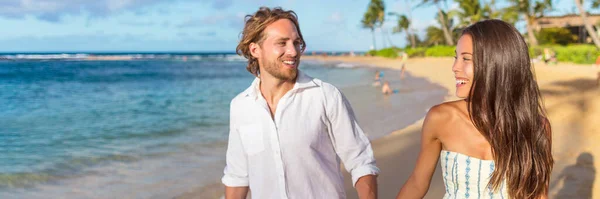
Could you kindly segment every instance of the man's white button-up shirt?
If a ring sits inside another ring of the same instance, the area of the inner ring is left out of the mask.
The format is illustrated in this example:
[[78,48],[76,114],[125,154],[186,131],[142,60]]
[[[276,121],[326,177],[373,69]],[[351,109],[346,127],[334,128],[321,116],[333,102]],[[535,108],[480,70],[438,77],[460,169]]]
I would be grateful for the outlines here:
[[222,181],[226,186],[233,187],[249,186],[252,198],[263,199],[283,198],[298,199],[323,198],[329,199],[346,198],[340,166],[340,159],[352,177],[353,185],[361,176],[378,174],[370,142],[359,126],[348,101],[337,88],[330,84],[308,76],[299,71],[294,87],[279,100],[275,114],[271,117],[270,110],[259,89],[260,80],[256,78],[251,86],[232,100],[230,110],[230,130],[225,169]]

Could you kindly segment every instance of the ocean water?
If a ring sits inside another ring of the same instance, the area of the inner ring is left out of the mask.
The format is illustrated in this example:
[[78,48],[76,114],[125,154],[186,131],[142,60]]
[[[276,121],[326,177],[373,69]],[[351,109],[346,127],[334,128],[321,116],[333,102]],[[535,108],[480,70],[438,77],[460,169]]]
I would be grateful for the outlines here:
[[[234,96],[248,87],[254,77],[245,70],[245,61],[235,55],[211,55],[178,56],[150,55],[132,56],[135,59],[107,61],[83,59],[87,55],[4,56],[8,59],[0,62],[0,198],[165,198],[172,197],[208,183],[214,183],[221,175],[228,132],[229,102]],[[351,64],[327,63],[303,61],[299,69],[312,76],[332,83],[348,93],[352,104],[377,103],[380,109],[392,110],[407,104],[385,105],[391,100],[377,95],[379,91],[371,86],[374,69],[355,66]],[[395,121],[389,121],[383,131],[379,121],[370,121],[364,117],[368,132],[377,131],[381,134],[398,127]],[[421,96],[408,101],[417,103],[432,94],[436,96],[442,91],[423,80],[418,81],[435,91],[425,95],[413,95],[409,89],[402,95]],[[357,105],[357,112],[379,115],[368,111],[376,110],[362,105]],[[370,97],[365,98],[351,91],[356,89],[365,90]],[[398,94],[390,101],[402,101]],[[421,117],[423,110],[419,110],[416,118]]]

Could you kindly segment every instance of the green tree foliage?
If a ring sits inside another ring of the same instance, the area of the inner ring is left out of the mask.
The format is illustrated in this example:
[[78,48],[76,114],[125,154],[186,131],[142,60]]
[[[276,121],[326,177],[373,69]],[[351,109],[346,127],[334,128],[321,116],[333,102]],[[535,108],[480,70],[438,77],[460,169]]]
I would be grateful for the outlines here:
[[541,31],[537,34],[537,38],[539,39],[540,44],[545,45],[566,45],[570,43],[574,43],[577,42],[577,36],[572,34],[568,29],[564,28],[547,28],[540,30]]

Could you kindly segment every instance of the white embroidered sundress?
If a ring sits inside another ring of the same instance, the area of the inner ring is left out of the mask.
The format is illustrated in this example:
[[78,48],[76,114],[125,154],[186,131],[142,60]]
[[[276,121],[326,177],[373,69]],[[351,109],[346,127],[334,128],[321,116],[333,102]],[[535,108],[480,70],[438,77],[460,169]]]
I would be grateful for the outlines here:
[[442,199],[466,198],[479,199],[490,199],[494,198],[499,199],[508,199],[506,185],[504,182],[500,187],[500,189],[494,192],[487,186],[495,165],[493,160],[483,160],[452,151],[441,150],[440,160],[443,178],[446,190],[446,193]]

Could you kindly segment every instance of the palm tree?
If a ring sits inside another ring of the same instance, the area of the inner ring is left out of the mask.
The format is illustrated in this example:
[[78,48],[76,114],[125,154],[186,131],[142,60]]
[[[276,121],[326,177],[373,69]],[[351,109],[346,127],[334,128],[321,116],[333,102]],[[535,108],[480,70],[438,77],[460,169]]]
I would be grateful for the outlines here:
[[448,21],[442,17],[447,16],[441,6],[442,3],[446,4],[446,0],[422,0],[421,6],[422,5],[432,4],[436,6],[438,10],[438,20],[441,24],[441,28],[444,34],[444,37],[447,45],[454,45],[454,41],[449,27],[447,23],[445,22]]
[[[441,44],[446,41],[446,36],[444,30],[443,32],[443,28],[434,26],[429,26],[426,30],[426,34],[427,38],[425,39],[425,43],[428,45],[437,45]],[[436,18],[438,19],[438,24],[443,24],[441,23],[447,24],[450,29],[449,31],[451,35],[450,37],[453,38],[457,38],[459,37],[459,33],[454,31],[453,32],[454,22],[451,18],[449,18],[447,13],[443,12],[440,13],[442,14],[436,14]],[[445,22],[443,22],[439,20],[443,20]]]
[[502,14],[501,13],[503,12],[499,12],[496,8],[496,0],[491,0],[488,2],[484,2],[482,9],[486,19],[493,19],[500,18]]
[[594,25],[597,31],[597,35],[600,36],[600,22],[599,22],[595,25]]
[[[382,28],[385,18],[385,6],[382,0],[371,0],[367,8],[367,10],[363,17],[362,21],[361,19],[361,24],[363,28],[367,28],[371,30],[373,37],[373,45],[376,50],[375,42],[375,38],[374,31],[376,27]],[[382,30],[382,36],[383,34],[382,40],[385,36],[383,31]]]
[[401,15],[395,12],[392,12],[387,14],[392,15],[398,16],[398,19],[397,24],[393,29],[392,33],[397,33],[406,32],[407,40],[409,40],[412,48],[416,48],[416,46],[415,35],[411,33],[410,27],[411,23],[409,18],[405,15]]
[[494,15],[494,13],[491,13],[491,18],[499,18],[504,21],[513,25],[514,27],[515,23],[519,20],[519,12],[516,6],[509,6],[501,9],[497,15]]
[[[454,31],[456,27],[454,18],[444,11],[435,15],[437,16],[435,17],[440,25],[443,24],[447,25],[445,26],[448,31],[449,37],[453,39],[453,38],[457,38],[457,32]],[[446,34],[444,34],[444,38],[446,38]],[[443,27],[441,30],[443,31]]]
[[518,13],[515,6],[511,6],[503,8],[499,10],[496,8],[496,4],[495,0],[483,1],[483,5],[479,0],[455,0],[458,4],[458,8],[449,12],[450,18],[457,18],[460,20],[456,27],[465,27],[481,20],[488,19],[501,19],[505,21],[514,25],[518,20]]
[[[481,5],[479,0],[455,0],[458,4],[458,8],[449,12],[451,18],[457,17],[460,21],[457,25],[459,27],[465,27],[476,22],[489,17],[485,16],[484,9]],[[489,9],[491,13],[491,5]]]
[[374,32],[376,24],[377,18],[372,9],[368,9],[366,13],[364,15],[362,20],[361,21],[361,26],[364,28],[370,29],[372,34],[372,40],[374,49],[376,50],[376,40]]
[[[585,27],[588,33],[588,34],[592,39],[597,48],[599,48],[600,50],[600,41],[597,34],[594,30],[592,26],[587,19],[587,14],[584,8],[583,9],[582,1],[584,0],[575,0],[575,3],[578,8]],[[599,6],[600,2],[600,0],[596,0],[593,4],[593,7],[597,8]]]
[[528,38],[530,45],[534,46],[538,44],[538,42],[535,36],[533,27],[537,22],[537,18],[543,17],[544,13],[552,10],[552,0],[508,0],[513,4],[509,9],[515,10],[522,15],[526,23],[526,27],[528,35]]
[[[510,6],[498,9],[496,7],[496,0],[484,1],[482,6],[481,4],[481,10],[480,14],[472,14],[475,15],[480,15],[482,16],[477,16],[479,20],[484,19],[500,19],[504,21],[513,25],[514,26],[516,22],[517,22],[519,18],[519,14],[518,10],[516,6]],[[464,6],[462,6],[460,2],[459,4],[459,8]],[[468,2],[467,5],[465,6],[468,6]],[[452,15],[455,16],[457,15]]]
[[[592,8],[599,8],[600,6],[600,0],[594,0],[592,3]],[[595,26],[597,31],[597,35],[600,36],[600,22],[598,22]]]
[[445,42],[445,40],[444,31],[438,27],[432,26],[430,26],[426,28],[426,35],[425,44],[429,46],[432,45],[438,45],[444,42]]
[[384,37],[385,39],[385,30],[384,32],[383,27],[385,20],[385,6],[383,0],[371,0],[369,7],[372,9],[376,16],[376,24],[379,28],[381,30],[382,36],[382,42]]

